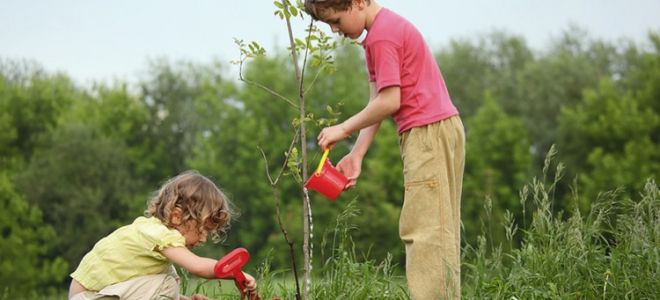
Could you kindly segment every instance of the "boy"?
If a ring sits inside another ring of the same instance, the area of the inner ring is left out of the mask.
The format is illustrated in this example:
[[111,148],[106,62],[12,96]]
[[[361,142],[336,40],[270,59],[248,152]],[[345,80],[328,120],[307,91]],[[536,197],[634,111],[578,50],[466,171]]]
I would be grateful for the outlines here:
[[400,236],[406,247],[406,275],[411,296],[415,299],[460,299],[460,202],[464,164],[464,129],[457,110],[451,101],[439,69],[429,48],[416,28],[408,21],[372,0],[305,0],[305,11],[314,18],[328,24],[332,31],[355,40],[366,30],[367,34],[363,42],[370,83],[370,99],[365,108],[342,123],[323,129],[318,136],[318,145],[324,150],[359,130],[359,135],[353,148],[336,166],[349,180],[348,188],[355,185],[361,170],[362,161],[383,119],[391,115],[397,124],[403,165],[405,193],[399,224]]

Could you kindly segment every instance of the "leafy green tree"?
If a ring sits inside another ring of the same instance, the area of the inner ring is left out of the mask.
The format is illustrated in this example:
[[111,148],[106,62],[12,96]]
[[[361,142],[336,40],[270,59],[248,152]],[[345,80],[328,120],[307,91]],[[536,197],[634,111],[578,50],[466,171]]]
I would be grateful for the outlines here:
[[[43,137],[40,143],[44,146],[37,149],[25,170],[17,176],[17,185],[29,203],[38,205],[45,212],[43,221],[57,231],[57,239],[53,240],[55,246],[49,253],[50,257],[62,256],[73,268],[99,238],[136,217],[129,215],[130,208],[135,207],[134,200],[135,187],[133,179],[129,174],[128,161],[124,145],[108,137],[100,136],[96,129],[82,124],[71,123],[60,127],[51,135]],[[141,203],[146,204],[146,198]]]
[[4,172],[0,172],[0,214],[0,292],[16,297],[22,297],[27,298],[36,292],[54,288],[66,277],[67,264],[60,256],[48,257],[49,252],[57,235],[51,226],[43,223],[41,210],[37,206],[29,205],[16,191],[9,176]]
[[528,65],[516,81],[516,94],[510,99],[517,102],[519,107],[516,114],[520,116],[529,130],[534,152],[534,165],[538,171],[542,165],[545,153],[559,138],[559,119],[560,110],[564,107],[571,107],[579,102],[585,89],[591,89],[596,87],[601,79],[612,76],[612,71],[618,54],[615,47],[597,40],[591,40],[587,33],[577,28],[565,32],[561,38],[554,42],[547,54],[543,55],[533,64]]
[[147,173],[153,169],[152,153],[147,143],[147,134],[148,122],[151,118],[145,104],[133,93],[128,90],[127,83],[116,83],[111,86],[100,84],[95,85],[90,92],[91,95],[80,101],[69,111],[61,123],[81,123],[90,128],[94,128],[100,136],[112,139],[126,148],[126,154],[134,181],[148,189],[154,189],[153,185],[148,187],[145,179],[151,176]]
[[29,159],[35,148],[39,136],[48,133],[56,124],[61,113],[69,108],[73,99],[79,97],[79,92],[68,77],[61,74],[52,75],[45,72],[38,64],[26,61],[0,60],[0,123],[2,147],[0,149],[0,167],[19,169],[23,162]]
[[[190,166],[215,178],[220,185],[228,193],[241,214],[237,222],[233,225],[226,244],[249,247],[253,255],[260,256],[274,248],[278,254],[273,261],[274,265],[280,267],[289,266],[286,245],[280,233],[275,215],[275,204],[266,172],[267,168],[274,173],[279,170],[281,163],[295,133],[291,121],[299,114],[296,108],[252,85],[245,85],[239,89],[227,88],[222,91],[209,91],[209,96],[198,103],[202,130],[195,140],[192,154],[188,160]],[[248,79],[264,83],[270,88],[292,99],[296,92],[295,81],[289,76],[287,58],[284,54],[271,57],[255,59],[245,66],[243,77]],[[300,195],[296,191],[296,182],[291,175],[281,179],[280,191],[283,217],[290,232],[302,231],[301,211],[298,202],[291,199],[299,199]],[[223,93],[226,97],[214,98]],[[297,243],[302,242],[292,234]],[[262,156],[262,150],[266,160]]]
[[581,210],[587,210],[591,200],[602,190],[624,187],[631,197],[641,193],[646,178],[657,176],[660,172],[660,106],[657,101],[660,97],[660,58],[658,54],[660,47],[660,38],[652,35],[656,50],[642,55],[640,62],[630,73],[623,83],[623,88],[619,88],[617,83],[609,79],[604,79],[597,89],[587,91],[582,101],[575,107],[562,109],[561,120],[562,146],[568,154],[566,160],[576,167],[578,179],[583,184]]
[[487,89],[496,98],[506,113],[520,117],[529,131],[534,156],[533,165],[535,170],[539,171],[542,166],[545,153],[558,139],[558,118],[561,108],[575,105],[582,97],[583,90],[595,88],[602,78],[626,75],[636,56],[634,52],[603,41],[590,38],[588,33],[580,28],[570,27],[543,52],[532,52],[522,38],[496,32],[476,40],[453,40],[448,48],[440,51],[436,56],[448,86],[449,92],[465,119],[473,115],[483,102],[482,95]]
[[483,93],[488,90],[505,104],[505,112],[517,114],[520,110],[519,105],[514,99],[517,79],[526,68],[535,61],[534,55],[527,45],[523,38],[500,32],[493,32],[474,40],[464,39],[452,40],[447,48],[437,52],[436,57],[449,91],[451,98],[463,116],[468,117],[474,115],[483,102]]
[[[631,92],[633,97],[639,100],[641,106],[650,110],[656,113],[660,112],[660,83],[660,32],[650,32],[649,35],[650,48],[636,57],[628,57],[629,71],[625,73],[624,81],[624,87]],[[652,135],[652,139],[657,142],[660,138],[660,132],[656,131]],[[635,52],[629,48],[628,52]]]
[[[253,255],[257,255],[266,246],[267,236],[275,229],[274,207],[271,203],[270,189],[265,174],[259,146],[265,148],[275,141],[281,141],[282,137],[290,136],[270,118],[278,112],[267,108],[276,107],[276,103],[259,106],[251,100],[263,92],[253,90],[249,92],[239,90],[232,84],[218,82],[203,87],[202,92],[195,105],[199,129],[186,162],[191,167],[214,178],[221,188],[227,193],[241,215],[232,227],[226,245],[249,247]],[[261,70],[268,73],[279,68],[260,65]],[[278,144],[283,147],[278,149],[277,154],[285,152],[284,144]],[[222,254],[212,247],[215,255]],[[274,78],[275,82],[281,78]]]
[[140,161],[140,169],[148,185],[155,186],[159,184],[164,180],[179,173],[187,168],[186,159],[190,154],[191,146],[201,130],[198,117],[197,99],[202,96],[204,86],[218,82],[222,82],[223,78],[220,74],[220,65],[213,65],[206,67],[188,62],[180,62],[173,65],[163,58],[152,62],[147,72],[147,77],[140,82],[138,100],[148,113],[145,122],[140,129],[139,149],[145,154]]
[[490,93],[486,93],[483,106],[480,107],[474,116],[466,120],[466,164],[463,184],[462,211],[462,218],[465,230],[464,240],[472,245],[476,240],[478,233],[483,232],[480,223],[489,227],[484,230],[495,235],[490,238],[496,243],[504,241],[504,237],[500,231],[492,231],[492,227],[496,227],[503,222],[505,211],[517,212],[516,217],[520,218],[521,205],[517,192],[524,184],[529,174],[531,158],[530,143],[526,129],[521,119],[506,114]]

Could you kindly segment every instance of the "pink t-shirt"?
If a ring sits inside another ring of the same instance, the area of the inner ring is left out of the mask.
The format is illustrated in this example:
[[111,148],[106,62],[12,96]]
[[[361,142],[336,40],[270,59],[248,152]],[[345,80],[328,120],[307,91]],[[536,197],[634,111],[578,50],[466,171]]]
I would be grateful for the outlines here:
[[375,82],[379,92],[384,88],[392,86],[399,86],[401,90],[401,101],[400,108],[392,116],[398,127],[399,134],[413,128],[436,122],[458,114],[456,107],[452,103],[438,66],[428,46],[417,29],[407,20],[386,8],[381,8],[374,20],[363,43],[369,76],[369,80]]

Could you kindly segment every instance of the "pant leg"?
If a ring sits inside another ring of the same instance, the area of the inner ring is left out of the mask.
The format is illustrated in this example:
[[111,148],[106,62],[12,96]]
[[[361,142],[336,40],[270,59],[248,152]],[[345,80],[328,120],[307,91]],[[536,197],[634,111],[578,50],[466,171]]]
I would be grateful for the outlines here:
[[464,164],[464,145],[465,141],[464,130],[459,117],[455,116],[439,122],[413,129],[401,135],[400,142],[404,168],[404,202],[400,218],[400,236],[406,247],[406,275],[411,296],[415,300],[438,299],[460,299],[460,202]]
[[179,288],[177,278],[170,273],[157,274],[142,276],[123,282],[111,285],[97,292],[87,291],[76,295],[69,300],[143,300],[147,299],[152,300],[179,300]]

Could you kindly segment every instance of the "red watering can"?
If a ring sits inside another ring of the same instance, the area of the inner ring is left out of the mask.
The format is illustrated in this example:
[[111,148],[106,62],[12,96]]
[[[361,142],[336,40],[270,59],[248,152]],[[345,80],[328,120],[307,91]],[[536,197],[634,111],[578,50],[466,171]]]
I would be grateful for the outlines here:
[[326,149],[316,170],[309,178],[305,184],[305,187],[316,191],[320,193],[333,202],[344,189],[348,182],[348,179],[335,168],[327,158],[330,149]]
[[[233,278],[235,283],[241,294],[241,300],[245,296],[243,291],[246,289],[246,279],[241,269],[249,260],[250,256],[248,251],[244,248],[237,248],[232,251],[220,259],[215,265],[214,271],[216,278],[224,279]],[[258,300],[259,298],[256,292],[248,292],[247,296],[249,300]]]

